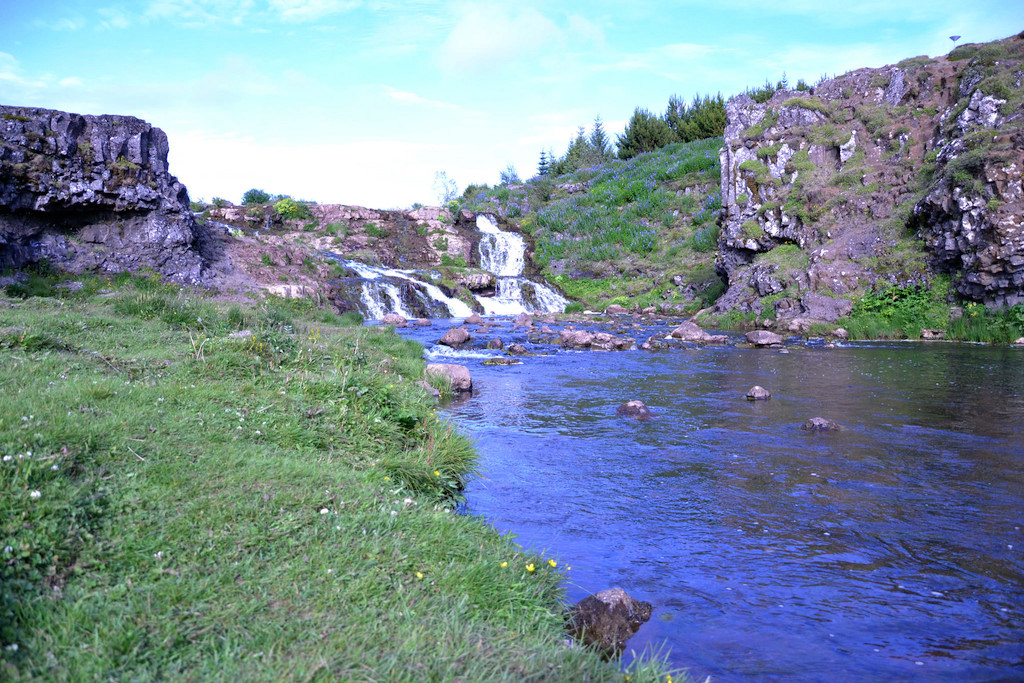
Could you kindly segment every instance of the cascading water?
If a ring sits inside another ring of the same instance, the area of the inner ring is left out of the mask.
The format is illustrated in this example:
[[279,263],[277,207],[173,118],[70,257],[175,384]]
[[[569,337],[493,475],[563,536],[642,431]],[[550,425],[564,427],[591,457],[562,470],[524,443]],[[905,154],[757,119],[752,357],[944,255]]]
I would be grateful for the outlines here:
[[436,285],[417,279],[415,271],[376,267],[330,255],[346,267],[357,273],[360,279],[362,313],[369,319],[380,320],[388,313],[395,313],[407,318],[414,318],[423,315],[429,317],[466,317],[472,314],[470,307],[460,300],[448,296]]
[[477,227],[482,234],[478,249],[482,268],[494,274],[498,280],[494,297],[475,296],[487,315],[515,315],[520,313],[549,312],[562,312],[569,302],[555,291],[546,286],[523,277],[525,265],[525,242],[520,235],[500,230],[491,215],[479,215],[476,220]]

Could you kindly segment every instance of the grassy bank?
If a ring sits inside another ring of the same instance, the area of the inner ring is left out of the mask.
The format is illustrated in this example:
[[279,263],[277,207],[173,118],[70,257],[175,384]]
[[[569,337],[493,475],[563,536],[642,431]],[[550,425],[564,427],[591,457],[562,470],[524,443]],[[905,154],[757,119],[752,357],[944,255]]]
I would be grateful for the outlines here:
[[[219,305],[148,279],[86,280],[78,291],[61,288],[55,279],[41,278],[0,295],[0,457],[0,677],[13,680],[622,680],[623,674],[588,651],[563,646],[561,604],[565,567],[517,546],[479,520],[452,514],[452,496],[474,469],[472,445],[437,417],[419,381],[424,371],[420,348],[385,330],[347,326],[344,318],[281,301],[250,307]],[[634,666],[632,680],[664,680],[663,665]]]

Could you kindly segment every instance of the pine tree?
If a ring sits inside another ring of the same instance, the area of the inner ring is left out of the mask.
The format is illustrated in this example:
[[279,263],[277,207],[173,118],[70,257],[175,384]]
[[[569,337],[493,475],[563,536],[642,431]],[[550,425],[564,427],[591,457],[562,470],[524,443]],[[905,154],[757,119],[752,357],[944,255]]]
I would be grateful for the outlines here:
[[611,156],[610,147],[610,143],[604,130],[602,121],[599,115],[594,119],[589,138],[589,144],[598,162],[602,162]]
[[622,135],[618,136],[617,143],[619,159],[628,159],[642,153],[652,151],[676,141],[676,136],[664,119],[653,115],[645,109],[637,107],[634,112]]
[[538,167],[538,175],[542,176],[546,176],[550,173],[551,167],[551,163],[549,160],[546,150],[542,149],[540,153],[540,159]]

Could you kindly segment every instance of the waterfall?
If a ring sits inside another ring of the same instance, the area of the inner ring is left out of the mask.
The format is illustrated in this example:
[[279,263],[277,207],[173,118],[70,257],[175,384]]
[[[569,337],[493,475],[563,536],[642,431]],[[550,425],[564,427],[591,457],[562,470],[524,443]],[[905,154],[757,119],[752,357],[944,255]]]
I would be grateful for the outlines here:
[[416,271],[377,267],[346,259],[330,253],[326,254],[359,275],[361,289],[360,302],[368,319],[378,320],[388,313],[396,313],[406,318],[425,317],[467,317],[472,314],[472,309],[462,301],[448,296],[436,285],[416,279]]
[[494,274],[498,280],[494,297],[475,296],[487,315],[515,315],[520,313],[549,312],[562,312],[569,301],[542,283],[534,282],[523,276],[525,265],[525,242],[521,236],[515,233],[500,230],[492,215],[479,215],[476,220],[477,227],[482,234],[479,246],[481,268]]

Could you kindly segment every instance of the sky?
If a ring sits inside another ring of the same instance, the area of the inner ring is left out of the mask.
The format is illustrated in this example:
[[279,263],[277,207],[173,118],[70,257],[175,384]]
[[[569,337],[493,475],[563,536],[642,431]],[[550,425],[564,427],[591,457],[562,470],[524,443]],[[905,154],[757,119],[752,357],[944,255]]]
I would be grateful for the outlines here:
[[532,1],[244,0],[0,0],[0,104],[43,107],[85,114],[122,114],[140,117],[169,134],[171,171],[188,187],[192,200],[221,197],[238,204],[248,188],[320,202],[393,209],[438,202],[436,175],[443,171],[462,191],[469,183],[494,185],[510,163],[523,179],[535,174],[542,149],[562,156],[579,125],[589,129],[598,115],[613,141],[638,106],[663,115],[669,97],[721,92],[726,97],[785,75],[792,85],[801,78],[810,83],[862,67],[879,67],[918,55],[941,56],[955,47],[949,36],[962,35],[958,44],[1003,38],[1024,30],[1024,0],[855,0],[828,7],[819,0],[718,0],[714,2],[635,0]]

